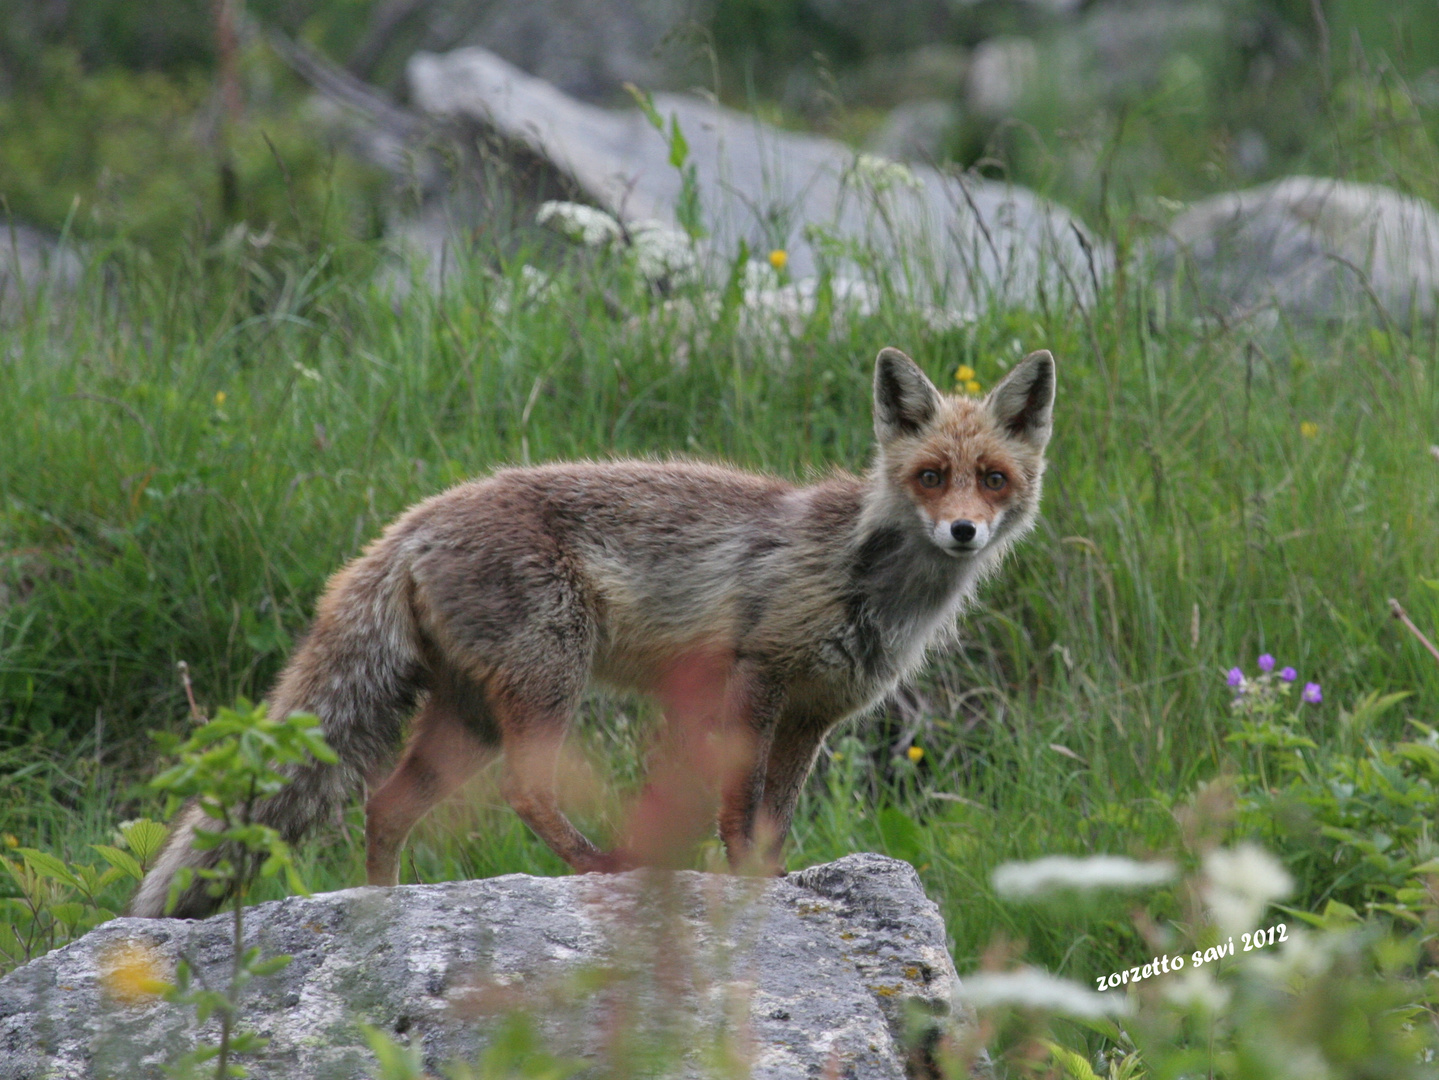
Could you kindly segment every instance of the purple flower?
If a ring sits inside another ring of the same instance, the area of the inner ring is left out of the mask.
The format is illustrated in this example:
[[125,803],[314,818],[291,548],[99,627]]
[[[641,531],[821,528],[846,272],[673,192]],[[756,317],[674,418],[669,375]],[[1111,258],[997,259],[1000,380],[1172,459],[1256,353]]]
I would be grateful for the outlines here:
[[1284,682],[1291,683],[1297,681],[1297,671],[1292,667],[1285,667],[1280,671],[1279,676]]
[[1320,684],[1311,682],[1306,684],[1302,692],[1302,700],[1307,703],[1316,704],[1320,703],[1323,699]]
[[1234,667],[1227,672],[1227,685],[1233,688],[1239,688],[1243,685],[1244,677],[1242,670],[1238,667]]
[[1267,653],[1259,656],[1258,661],[1258,666],[1261,671],[1266,674],[1270,672],[1274,669],[1276,661],[1272,655]]

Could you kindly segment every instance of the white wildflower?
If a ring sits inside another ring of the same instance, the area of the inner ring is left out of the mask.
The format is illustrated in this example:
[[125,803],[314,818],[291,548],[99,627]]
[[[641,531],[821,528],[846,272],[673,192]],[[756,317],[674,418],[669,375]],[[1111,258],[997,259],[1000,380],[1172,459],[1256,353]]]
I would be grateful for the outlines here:
[[508,315],[511,311],[544,300],[551,291],[554,283],[550,276],[530,264],[525,264],[521,266],[518,280],[502,279],[493,299],[493,310],[500,316]]
[[1258,921],[1271,902],[1288,895],[1294,886],[1291,877],[1273,856],[1255,845],[1246,843],[1232,849],[1214,849],[1204,859],[1204,897],[1214,923],[1227,934],[1234,935],[1259,929]]
[[742,286],[746,294],[775,290],[781,285],[778,271],[767,261],[750,260],[745,263],[742,281]]
[[[1315,935],[1297,927],[1287,927],[1287,940],[1279,946],[1276,954],[1253,956],[1249,968],[1253,973],[1278,985],[1297,989],[1309,980],[1326,972],[1332,963],[1332,949],[1328,947],[1335,937],[1331,935]],[[1265,949],[1266,954],[1273,950]]]
[[923,181],[906,164],[868,153],[860,153],[855,160],[852,172],[861,182],[877,193],[900,187],[916,190],[924,189]]
[[651,282],[667,277],[673,282],[690,279],[698,269],[698,260],[694,242],[688,234],[661,221],[641,220],[630,224],[630,233],[637,269],[642,276]]
[[1124,997],[1114,994],[1100,994],[1081,985],[1034,969],[1024,969],[1018,971],[1003,973],[982,972],[962,978],[956,995],[961,1001],[976,1007],[1011,1006],[1041,1010],[1081,1018],[1095,1018],[1128,1012],[1128,1002]]
[[1121,856],[1100,855],[1091,857],[1050,856],[1026,863],[1004,863],[993,872],[992,882],[997,893],[1008,899],[1037,897],[1061,890],[1089,891],[1103,889],[1128,890],[1148,888],[1173,880],[1176,874],[1176,867],[1168,861],[1142,862]]
[[1165,982],[1163,991],[1165,998],[1173,1004],[1184,1010],[1200,1010],[1206,1013],[1217,1013],[1226,1007],[1230,998],[1230,989],[1217,983],[1208,968],[1192,968],[1182,974]]
[[589,247],[600,247],[620,240],[624,233],[618,221],[606,212],[580,203],[557,201],[547,201],[541,205],[536,215],[536,220],[539,224],[549,226],[571,240]]

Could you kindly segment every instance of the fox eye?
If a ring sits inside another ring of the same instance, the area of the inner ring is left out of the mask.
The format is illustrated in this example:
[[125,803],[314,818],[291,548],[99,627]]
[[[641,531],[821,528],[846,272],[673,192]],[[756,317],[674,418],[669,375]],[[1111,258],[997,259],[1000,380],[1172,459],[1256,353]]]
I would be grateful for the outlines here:
[[995,491],[1001,490],[1007,483],[1007,478],[1004,473],[997,470],[992,470],[985,474],[983,478],[983,482],[985,487],[990,490]]
[[925,469],[918,474],[918,478],[921,485],[927,488],[933,488],[939,486],[942,478],[939,472],[934,469]]

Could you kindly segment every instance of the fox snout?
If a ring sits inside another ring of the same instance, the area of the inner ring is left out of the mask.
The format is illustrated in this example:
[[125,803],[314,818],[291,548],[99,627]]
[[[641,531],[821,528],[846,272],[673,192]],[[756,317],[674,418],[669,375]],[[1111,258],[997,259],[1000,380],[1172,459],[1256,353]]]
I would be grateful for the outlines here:
[[946,553],[956,556],[979,553],[993,539],[998,525],[998,517],[991,521],[963,517],[933,522],[930,531],[931,540]]
[[977,523],[964,518],[952,522],[950,529],[953,539],[960,545],[966,547],[982,547],[988,538],[989,527],[983,523]]

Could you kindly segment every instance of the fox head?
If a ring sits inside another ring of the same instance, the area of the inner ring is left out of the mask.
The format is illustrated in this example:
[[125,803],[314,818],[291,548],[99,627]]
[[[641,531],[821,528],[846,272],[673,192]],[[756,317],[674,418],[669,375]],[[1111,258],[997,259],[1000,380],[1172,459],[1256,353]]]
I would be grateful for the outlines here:
[[886,348],[878,354],[874,383],[874,418],[882,508],[874,507],[891,521],[910,514],[936,548],[957,560],[1003,549],[1032,525],[1038,506],[1046,446],[1051,434],[1055,380],[1054,359],[1047,350],[1030,353],[982,400],[941,393],[910,358],[895,348]]

